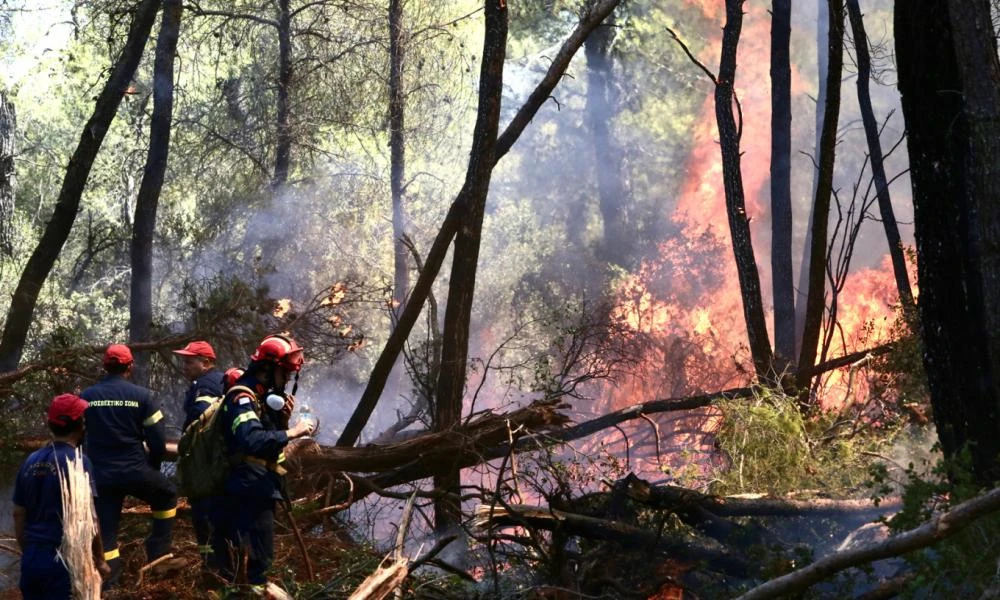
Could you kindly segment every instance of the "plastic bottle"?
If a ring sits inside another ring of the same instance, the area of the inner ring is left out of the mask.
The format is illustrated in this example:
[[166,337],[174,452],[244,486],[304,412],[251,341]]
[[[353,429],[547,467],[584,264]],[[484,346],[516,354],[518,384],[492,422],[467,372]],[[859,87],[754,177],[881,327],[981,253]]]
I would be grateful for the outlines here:
[[314,427],[316,421],[314,416],[308,403],[302,402],[299,406],[298,412],[299,414],[299,422],[311,422]]

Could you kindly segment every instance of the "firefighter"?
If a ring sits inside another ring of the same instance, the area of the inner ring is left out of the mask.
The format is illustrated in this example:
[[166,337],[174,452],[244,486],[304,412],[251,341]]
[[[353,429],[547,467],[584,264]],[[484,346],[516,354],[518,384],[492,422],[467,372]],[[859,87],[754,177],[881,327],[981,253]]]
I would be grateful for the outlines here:
[[310,435],[315,427],[315,422],[303,419],[289,430],[289,420],[295,399],[284,391],[293,373],[298,373],[303,363],[303,349],[288,336],[274,335],[265,338],[256,349],[245,372],[226,393],[219,419],[233,468],[225,484],[225,497],[213,511],[213,549],[220,575],[229,580],[236,580],[236,565],[245,564],[230,552],[235,549],[246,562],[246,583],[261,591],[267,583],[267,573],[273,559],[274,516],[276,501],[282,500],[284,491],[282,452],[289,440]]
[[[212,403],[222,397],[224,390],[223,374],[215,366],[216,355],[211,345],[204,341],[193,341],[181,349],[172,352],[182,357],[182,370],[185,376],[191,383],[186,393],[183,406],[185,416],[182,431],[186,430]],[[203,565],[208,564],[211,552],[210,535],[211,526],[210,517],[212,498],[201,498],[194,500],[190,500],[192,523]]]
[[[54,440],[45,447],[31,454],[22,465],[16,477],[13,499],[13,514],[16,541],[22,553],[19,587],[25,599],[70,600],[72,596],[70,575],[57,553],[63,537],[61,488],[57,469],[65,471],[67,460],[73,460],[84,435],[84,414],[87,404],[80,397],[70,394],[61,394],[52,400],[47,413],[47,423]],[[111,572],[104,558],[100,535],[96,534],[92,542],[92,549],[95,566],[104,578]],[[88,457],[83,457],[84,469],[89,473],[93,473]]]
[[122,566],[117,539],[121,511],[125,496],[135,497],[150,505],[152,513],[152,528],[145,545],[147,563],[170,552],[177,497],[175,485],[159,470],[165,451],[165,433],[162,413],[158,402],[150,391],[128,381],[133,368],[133,357],[128,346],[115,344],[107,347],[102,363],[107,374],[99,382],[83,391],[80,396],[89,403],[86,412],[86,450],[94,468],[97,496],[95,502],[105,549],[104,557],[111,567],[111,575],[105,585],[115,585],[120,575]]

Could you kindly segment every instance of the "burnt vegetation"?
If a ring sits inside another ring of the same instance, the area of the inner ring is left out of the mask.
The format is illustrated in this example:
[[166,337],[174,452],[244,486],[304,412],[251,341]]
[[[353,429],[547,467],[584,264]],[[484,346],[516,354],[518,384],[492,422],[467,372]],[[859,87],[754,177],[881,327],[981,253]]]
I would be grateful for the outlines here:
[[[279,512],[274,580],[296,598],[775,598],[996,597],[1000,461],[1000,170],[1000,85],[995,0],[821,1],[816,15],[783,0],[766,9],[737,0],[432,3],[411,0],[57,1],[50,7],[0,0],[0,43],[16,69],[0,85],[0,384],[1,434],[10,461],[43,442],[38,415],[51,396],[93,383],[105,344],[127,339],[139,360],[138,381],[160,393],[168,418],[178,423],[184,381],[171,351],[196,338],[212,341],[222,367],[241,366],[261,336],[287,331],[307,349],[299,394],[320,416],[320,433],[289,448],[290,510]],[[121,551],[126,563],[123,598],[235,597],[238,592],[200,573],[192,532],[182,528],[169,570],[140,564],[139,507],[127,509]]]

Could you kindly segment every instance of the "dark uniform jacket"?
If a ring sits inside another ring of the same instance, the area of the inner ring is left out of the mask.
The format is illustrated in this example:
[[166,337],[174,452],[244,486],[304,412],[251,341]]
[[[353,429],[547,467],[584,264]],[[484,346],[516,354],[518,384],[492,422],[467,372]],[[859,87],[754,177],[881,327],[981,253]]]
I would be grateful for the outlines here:
[[213,401],[223,395],[223,373],[214,368],[192,382],[187,391],[183,406],[185,417],[182,432],[194,421],[210,406]]
[[[158,402],[150,391],[134,384],[119,375],[109,375],[81,393],[81,397],[89,403],[85,412],[86,426],[86,451],[94,466],[96,484],[101,485],[133,480],[140,476],[149,468],[158,470],[165,452],[165,432],[162,413]],[[148,456],[143,443],[148,447]]]
[[[57,472],[57,467],[65,472],[67,461],[75,458],[75,447],[62,441],[53,443],[31,454],[20,468],[16,478],[13,497],[13,504],[26,508],[25,531],[25,543],[57,547],[62,541],[63,534],[61,488]],[[89,459],[84,455],[83,460],[84,469],[89,473],[93,472]]]
[[[284,459],[282,452],[288,441],[281,413],[269,409],[263,401],[268,391],[251,375],[247,374],[240,378],[226,394],[219,418],[233,466],[225,487],[227,495],[281,499],[282,481],[277,464]],[[244,387],[256,391],[253,397],[240,388]]]

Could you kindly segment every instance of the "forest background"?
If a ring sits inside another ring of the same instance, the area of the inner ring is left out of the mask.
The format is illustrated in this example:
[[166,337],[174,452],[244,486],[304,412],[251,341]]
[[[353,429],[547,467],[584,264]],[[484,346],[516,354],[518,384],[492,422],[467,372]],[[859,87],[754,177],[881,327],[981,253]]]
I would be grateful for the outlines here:
[[[97,376],[100,349],[126,339],[138,350],[137,380],[159,392],[174,424],[185,384],[169,352],[194,337],[212,342],[223,366],[240,365],[263,334],[287,330],[308,348],[300,395],[324,421],[323,445],[393,444],[466,426],[474,417],[539,406],[559,406],[560,418],[595,424],[589,434],[560,434],[571,449],[546,445],[533,481],[533,502],[581,496],[630,471],[658,485],[674,484],[717,494],[752,491],[779,494],[811,486],[834,498],[867,498],[896,463],[896,493],[917,481],[956,484],[959,466],[938,477],[905,467],[916,455],[934,460],[917,312],[919,235],[914,236],[914,201],[893,33],[901,12],[889,2],[716,2],[712,1],[491,3],[390,1],[389,6],[332,0],[235,2],[5,1],[0,7],[4,68],[0,117],[0,308],[6,315],[0,350],[4,437],[13,441],[40,429],[38,414],[52,394],[86,385]],[[523,501],[514,477],[494,461],[473,474],[453,464],[423,472],[433,490],[474,489]],[[441,534],[470,521],[470,506],[439,495],[428,501],[430,527]],[[992,481],[989,456],[973,453],[969,472],[977,490]],[[946,458],[958,458],[971,435],[942,441]],[[754,572],[738,585],[773,575]],[[632,409],[628,419],[599,421]]]

